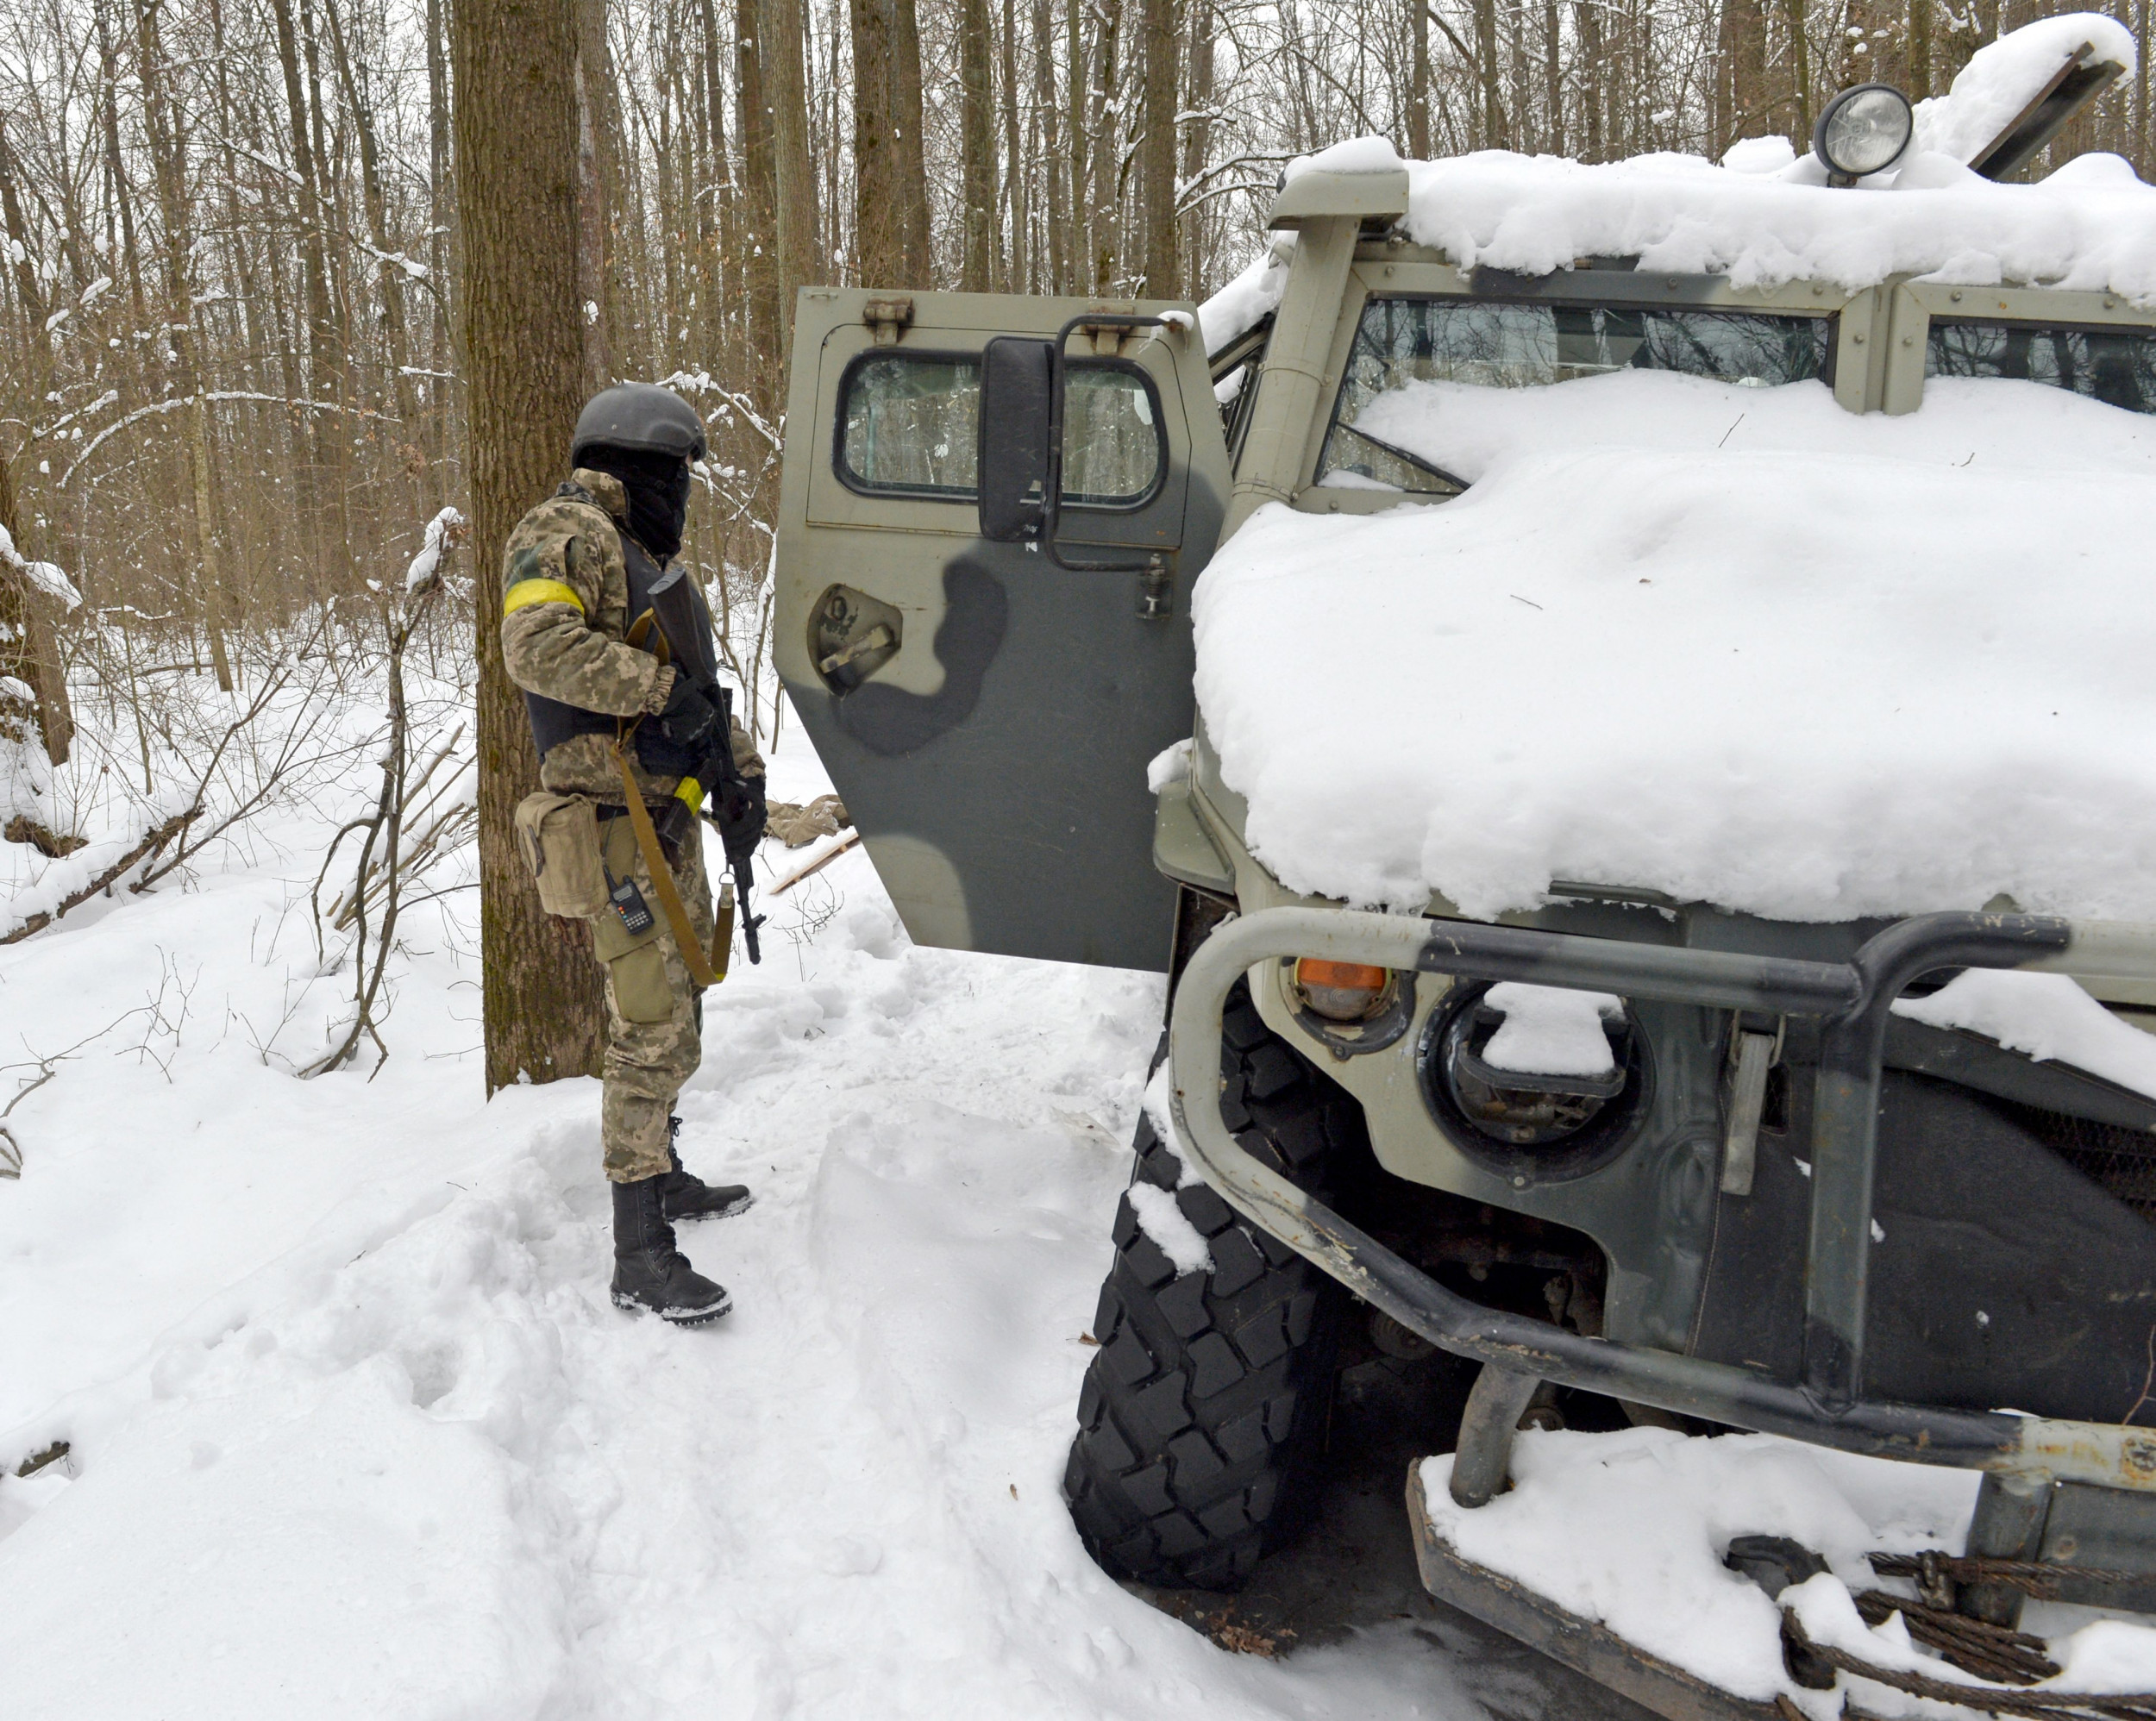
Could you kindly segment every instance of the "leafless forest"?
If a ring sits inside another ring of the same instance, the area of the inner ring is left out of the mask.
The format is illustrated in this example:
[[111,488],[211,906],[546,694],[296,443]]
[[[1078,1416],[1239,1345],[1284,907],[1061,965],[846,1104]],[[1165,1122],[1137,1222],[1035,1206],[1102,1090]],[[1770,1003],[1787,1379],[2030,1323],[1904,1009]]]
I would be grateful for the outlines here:
[[[531,250],[573,250],[585,311],[587,379],[671,378],[706,410],[717,437],[711,491],[690,549],[731,613],[736,648],[754,652],[774,478],[784,307],[803,281],[1200,297],[1251,253],[1261,208],[1284,159],[1344,135],[1382,132],[1412,154],[1497,146],[1601,159],[1655,148],[1716,153],[1738,136],[1806,131],[1823,96],[1848,81],[1885,77],[1919,94],[1943,90],[1976,47],[2035,14],[1995,0],[575,0],[580,212],[575,231],[531,231]],[[75,622],[141,635],[141,660],[230,681],[236,644],[403,568],[429,519],[465,495],[450,0],[0,0],[0,305],[9,360],[0,372],[0,439],[22,550],[70,569],[87,599]],[[2147,69],[2065,140],[2150,161]],[[2148,0],[2126,19],[2147,42]]]

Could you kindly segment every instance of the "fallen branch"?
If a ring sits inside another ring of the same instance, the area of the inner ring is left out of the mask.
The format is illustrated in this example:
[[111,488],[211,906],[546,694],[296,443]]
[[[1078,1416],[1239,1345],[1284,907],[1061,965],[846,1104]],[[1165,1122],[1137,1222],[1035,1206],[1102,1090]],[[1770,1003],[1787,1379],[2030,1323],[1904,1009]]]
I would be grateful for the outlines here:
[[818,872],[859,843],[861,840],[860,833],[856,829],[822,854],[767,891],[767,897],[777,896]]
[[0,936],[0,947],[19,942],[51,925],[73,908],[111,887],[135,867],[157,854],[200,815],[202,809],[198,804],[186,809],[151,829],[128,852],[80,889],[63,898],[52,911],[36,913],[9,932]]

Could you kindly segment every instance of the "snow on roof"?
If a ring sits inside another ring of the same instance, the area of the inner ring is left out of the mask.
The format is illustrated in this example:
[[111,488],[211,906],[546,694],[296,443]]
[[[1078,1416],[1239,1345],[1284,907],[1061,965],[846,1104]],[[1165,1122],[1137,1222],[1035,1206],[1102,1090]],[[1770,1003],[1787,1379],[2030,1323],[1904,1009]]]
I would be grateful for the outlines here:
[[[1974,286],[2010,283],[2105,291],[2156,304],[2156,194],[2116,155],[2084,155],[2032,185],[1983,180],[1966,167],[2084,42],[2131,74],[2136,59],[2131,33],[2105,14],[2077,13],[2041,20],[1978,50],[1945,95],[1917,104],[1915,139],[1900,164],[1851,188],[1827,187],[1822,164],[1778,137],[1741,141],[1717,164],[1698,156],[1664,152],[1606,164],[1490,150],[1432,162],[1402,162],[1383,138],[1356,138],[1290,164],[1286,177],[1405,169],[1409,177],[1408,236],[1442,251],[1458,266],[1548,274],[1587,256],[1638,257],[1642,270],[1724,275],[1739,288],[1772,288],[1800,278],[1830,282],[1855,291],[1903,273]],[[1275,306],[1285,285],[1287,248],[1279,240],[1202,309],[1206,343],[1215,350]]]
[[1350,517],[1263,508],[1216,554],[1195,592],[1198,699],[1226,783],[1248,800],[1245,839],[1288,888],[1363,904],[1420,908],[1434,892],[1477,917],[1537,904],[1557,879],[1642,887],[1780,919],[1823,921],[1983,905],[2002,892],[2029,911],[2138,920],[2156,913],[2156,687],[2145,669],[2156,628],[2146,523],[2156,515],[2156,421],[2028,382],[1936,379],[1908,416],[1846,414],[1817,382],[1768,390],[1632,370],[1530,390],[1420,383],[1380,399],[1387,437],[1476,481],[1458,500]]

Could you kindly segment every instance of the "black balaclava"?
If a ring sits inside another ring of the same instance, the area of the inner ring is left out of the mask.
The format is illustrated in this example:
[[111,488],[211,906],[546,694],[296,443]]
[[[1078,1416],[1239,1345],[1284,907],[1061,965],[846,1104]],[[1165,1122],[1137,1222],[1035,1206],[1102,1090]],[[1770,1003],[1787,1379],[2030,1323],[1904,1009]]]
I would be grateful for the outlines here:
[[691,487],[690,466],[680,457],[651,450],[620,448],[594,443],[578,452],[575,464],[613,476],[623,484],[628,501],[628,530],[655,560],[662,564],[680,551]]

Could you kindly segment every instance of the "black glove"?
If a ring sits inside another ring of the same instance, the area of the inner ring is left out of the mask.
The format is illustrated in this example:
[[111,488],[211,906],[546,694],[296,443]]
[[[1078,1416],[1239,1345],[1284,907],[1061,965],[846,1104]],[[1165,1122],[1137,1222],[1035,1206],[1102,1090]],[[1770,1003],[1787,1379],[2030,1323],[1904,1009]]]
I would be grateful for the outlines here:
[[729,862],[738,864],[752,854],[765,834],[767,819],[764,780],[760,775],[731,779],[719,786],[715,819]]
[[693,750],[700,747],[711,732],[718,719],[716,706],[679,673],[659,717],[661,728],[667,738],[681,748]]

